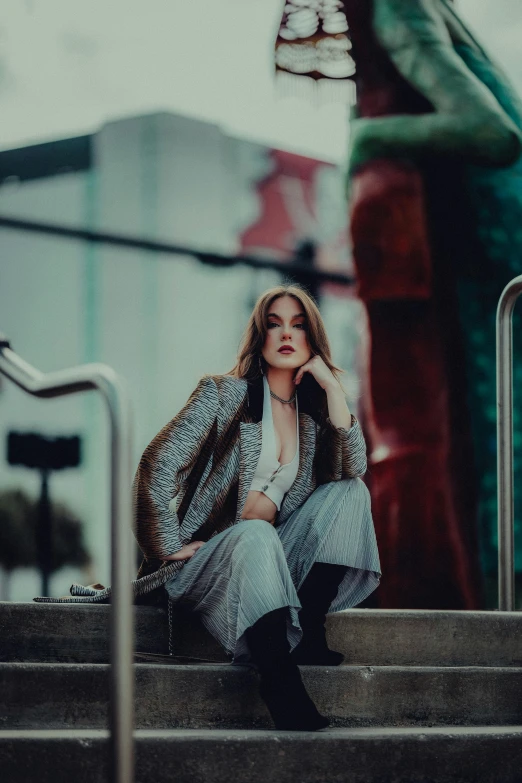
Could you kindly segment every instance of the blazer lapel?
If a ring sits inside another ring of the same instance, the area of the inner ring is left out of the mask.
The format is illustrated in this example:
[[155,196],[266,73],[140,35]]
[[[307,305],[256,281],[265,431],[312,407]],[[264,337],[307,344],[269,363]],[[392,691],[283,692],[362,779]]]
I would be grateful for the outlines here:
[[240,519],[260,455],[262,442],[262,421],[255,422],[240,422],[240,466],[236,520]]
[[313,463],[316,445],[316,426],[312,417],[306,413],[299,413],[299,433],[300,445],[299,466],[296,478],[283,500],[276,524],[284,522],[292,512],[304,502],[314,489],[313,476]]

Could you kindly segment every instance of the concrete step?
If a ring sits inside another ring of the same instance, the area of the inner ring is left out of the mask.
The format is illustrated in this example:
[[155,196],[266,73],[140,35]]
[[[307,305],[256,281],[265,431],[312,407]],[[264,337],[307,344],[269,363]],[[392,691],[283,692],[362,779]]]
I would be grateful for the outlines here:
[[[0,602],[0,661],[82,662],[105,663],[109,661],[109,621],[110,605],[16,603]],[[135,621],[136,649],[159,654],[168,653],[168,643],[166,613],[160,609],[149,607],[135,607]]]
[[[347,664],[374,665],[451,666],[522,666],[522,612],[491,612],[352,609],[330,615],[326,621],[330,646],[345,653]],[[110,606],[104,605],[10,603],[0,603],[0,661],[84,662],[101,663],[108,661],[108,623]],[[227,656],[195,615],[177,614],[174,621],[175,633],[175,653],[226,662]],[[136,650],[152,653],[167,653],[167,627],[165,611],[149,607],[136,607]]]
[[[307,666],[301,668],[303,679],[319,710],[330,717],[334,726],[355,727],[373,726],[496,725],[522,724],[522,668],[448,667],[376,667],[348,666],[328,668]],[[245,666],[212,664],[187,666],[138,664],[136,668],[136,728],[269,728],[274,725],[257,691],[257,678],[253,670]],[[95,729],[107,727],[108,665],[0,663],[0,727],[8,729],[69,728]]]
[[[204,730],[136,731],[136,783],[228,783],[232,780],[246,783],[396,783],[520,783],[522,766],[522,727],[494,727],[466,728],[413,728],[329,729],[311,733],[297,732]],[[13,783],[71,783],[108,783],[107,731],[57,731],[0,731],[0,766],[3,780]]]

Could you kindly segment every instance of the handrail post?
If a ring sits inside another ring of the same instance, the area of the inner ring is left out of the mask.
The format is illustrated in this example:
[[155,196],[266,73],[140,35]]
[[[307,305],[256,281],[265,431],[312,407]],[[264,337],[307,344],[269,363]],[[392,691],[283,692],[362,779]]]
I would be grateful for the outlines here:
[[134,712],[134,673],[133,669],[134,623],[131,583],[133,577],[132,562],[131,437],[131,415],[129,398],[120,378],[110,367],[102,364],[90,364],[46,374],[41,373],[23,360],[11,350],[8,340],[0,333],[0,372],[29,394],[44,398],[51,398],[94,389],[103,395],[108,409],[110,426],[111,522],[111,579],[112,593],[110,617],[111,661],[110,713],[109,720],[111,753],[109,777],[110,783],[131,783],[134,779],[134,753],[133,734]]
[[498,508],[497,512],[498,526],[498,609],[512,612],[515,608],[514,550],[514,478],[513,439],[513,368],[512,315],[516,301],[522,292],[522,276],[518,276],[508,283],[501,294],[497,308],[496,325],[496,380],[497,402],[497,490]]
[[134,577],[132,566],[133,550],[131,537],[132,519],[131,485],[132,481],[131,462],[131,421],[130,404],[117,376],[114,383],[107,384],[105,395],[109,411],[111,435],[111,610],[110,618],[111,660],[111,692],[109,721],[111,738],[111,783],[131,783],[134,779],[134,755],[133,736],[134,714],[134,620],[131,581]]

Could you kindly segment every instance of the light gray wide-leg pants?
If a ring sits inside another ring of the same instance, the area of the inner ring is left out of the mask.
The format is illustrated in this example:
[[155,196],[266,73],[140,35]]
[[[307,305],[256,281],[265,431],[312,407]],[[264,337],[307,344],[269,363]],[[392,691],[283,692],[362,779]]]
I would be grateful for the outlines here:
[[353,607],[363,601],[377,586],[381,577],[380,564],[367,487],[360,478],[351,478],[320,485],[299,508],[294,511],[285,522],[276,527],[261,519],[242,520],[214,536],[197,551],[165,586],[171,600],[198,613],[203,624],[233,658],[234,663],[244,662],[250,659],[244,631],[266,613],[284,606],[289,608],[287,623],[289,646],[294,649],[303,635],[297,615],[301,606],[297,593],[315,561],[344,565],[349,568],[328,611],[333,612]]

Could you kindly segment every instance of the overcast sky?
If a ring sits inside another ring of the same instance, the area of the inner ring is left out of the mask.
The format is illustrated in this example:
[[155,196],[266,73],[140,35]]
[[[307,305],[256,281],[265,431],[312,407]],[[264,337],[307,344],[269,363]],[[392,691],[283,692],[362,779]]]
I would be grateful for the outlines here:
[[[333,105],[320,108],[296,99],[279,99],[275,96],[271,54],[283,0],[72,0],[3,0],[0,27],[0,150],[95,131],[106,120],[163,110],[177,112],[217,123],[232,134],[341,163],[347,143],[346,109]],[[458,0],[457,8],[492,56],[503,65],[517,89],[522,94],[522,0]]]

